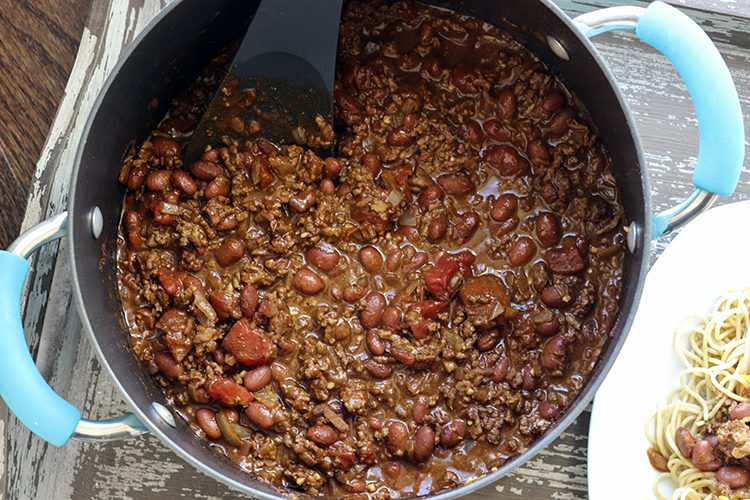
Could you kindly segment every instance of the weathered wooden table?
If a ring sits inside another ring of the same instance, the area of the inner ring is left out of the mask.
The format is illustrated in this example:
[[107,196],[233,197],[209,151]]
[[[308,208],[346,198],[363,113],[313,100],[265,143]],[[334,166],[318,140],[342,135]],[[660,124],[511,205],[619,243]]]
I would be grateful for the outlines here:
[[[147,437],[109,444],[84,444],[72,442],[61,448],[51,447],[29,433],[0,402],[0,498],[19,499],[108,498],[230,498],[238,495],[182,462],[155,438]],[[94,0],[67,87],[36,169],[23,225],[25,229],[65,209],[73,156],[92,101],[122,49],[165,4],[165,0]],[[598,37],[596,44],[612,68],[636,117],[649,162],[655,208],[666,208],[691,190],[690,179],[697,148],[697,131],[694,111],[683,84],[665,59],[627,33]],[[108,417],[127,410],[120,397],[101,370],[82,331],[70,293],[69,265],[62,241],[59,249],[51,244],[39,253],[30,283],[30,293],[24,313],[28,342],[41,370],[51,385],[90,418]],[[473,498],[579,499],[587,497],[586,457],[589,414],[587,410],[558,440],[524,466],[495,485],[478,492]],[[750,5],[743,0],[681,0],[673,3],[680,5],[717,41],[734,77],[743,102],[746,126],[750,130]],[[559,0],[559,5],[571,15],[612,4],[646,4],[638,1]],[[740,185],[731,200],[750,199],[750,160],[746,162]],[[10,188],[0,181],[0,212],[5,211],[18,196],[9,197]],[[658,242],[651,258],[657,257],[667,242]],[[2,9],[4,16],[13,16],[13,9]],[[613,492],[612,498],[625,498]],[[0,51],[10,50],[0,44]]]

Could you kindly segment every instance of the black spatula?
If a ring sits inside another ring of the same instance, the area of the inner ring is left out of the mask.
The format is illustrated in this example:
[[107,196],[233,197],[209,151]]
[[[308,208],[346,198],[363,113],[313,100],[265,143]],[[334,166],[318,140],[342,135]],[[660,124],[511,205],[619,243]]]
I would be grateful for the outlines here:
[[342,0],[262,0],[225,79],[214,96],[198,125],[185,151],[185,162],[190,163],[198,158],[207,144],[217,145],[223,136],[229,136],[239,141],[261,137],[280,144],[305,143],[305,130],[317,130],[320,126],[320,117],[332,127],[335,61]]

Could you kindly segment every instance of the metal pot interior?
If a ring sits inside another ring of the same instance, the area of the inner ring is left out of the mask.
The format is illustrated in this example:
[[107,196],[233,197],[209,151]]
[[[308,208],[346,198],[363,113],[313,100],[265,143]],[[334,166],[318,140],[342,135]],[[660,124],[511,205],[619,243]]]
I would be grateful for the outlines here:
[[[70,196],[71,254],[75,295],[84,327],[98,353],[99,359],[139,418],[178,455],[209,475],[256,497],[276,498],[283,490],[261,483],[209,448],[179,417],[174,429],[157,415],[151,402],[167,403],[160,390],[134,357],[122,323],[116,287],[115,254],[117,231],[124,191],[117,181],[121,159],[132,142],[142,140],[164,115],[172,96],[194,79],[220,49],[243,34],[258,3],[244,0],[181,0],[169,5],[127,49],[95,104],[79,148]],[[627,217],[638,226],[635,252],[626,256],[620,314],[591,379],[566,414],[522,456],[514,459],[489,476],[436,497],[453,497],[480,488],[515,468],[560,434],[586,406],[621,346],[633,316],[648,262],[649,206],[643,160],[634,126],[612,77],[592,47],[575,33],[571,21],[548,0],[525,1],[511,0],[435,0],[428,3],[468,13],[506,29],[557,72],[588,109],[614,162],[617,180],[623,196]],[[102,236],[96,241],[89,230],[89,212],[99,206],[105,218]],[[549,47],[543,35],[552,35],[568,50],[569,60],[560,59]]]

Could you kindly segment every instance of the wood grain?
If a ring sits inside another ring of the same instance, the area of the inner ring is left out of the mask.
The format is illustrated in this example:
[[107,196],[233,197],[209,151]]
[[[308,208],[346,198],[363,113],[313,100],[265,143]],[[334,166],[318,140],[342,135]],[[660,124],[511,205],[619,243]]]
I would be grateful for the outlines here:
[[18,233],[23,217],[26,197],[34,171],[34,165],[41,151],[47,132],[63,94],[66,79],[73,65],[85,18],[80,15],[88,10],[89,0],[47,0],[41,5],[31,0],[0,0],[0,98],[0,182],[0,203],[3,208],[0,212],[0,248],[6,247]]
[[[0,467],[0,497],[25,498],[236,498],[236,494],[181,461],[152,436],[111,444],[70,443],[62,448],[49,447],[32,435],[0,406]],[[625,33],[599,37],[595,43],[608,61],[636,117],[650,169],[655,208],[665,208],[686,195],[691,190],[690,177],[696,154],[697,133],[695,116],[684,86],[664,58]],[[24,224],[26,228],[65,208],[73,154],[93,98],[122,48],[163,4],[152,0],[95,0],[62,103],[36,169]],[[66,254],[49,245],[39,256],[32,278],[25,319],[27,334],[39,366],[51,385],[91,418],[108,417],[126,410],[118,394],[101,370],[84,336],[70,297],[69,265]],[[511,475],[475,494],[473,498],[552,498],[564,500],[586,498],[586,448],[589,414],[587,410],[556,442]],[[703,9],[688,11],[717,39],[737,84],[746,112],[750,108],[750,44],[742,26],[749,9],[735,8],[740,2],[719,2],[715,0],[685,0],[692,7]],[[598,0],[562,0],[558,3],[572,16],[606,3]],[[750,199],[750,159],[734,199]],[[664,247],[661,241],[651,255],[654,259]],[[750,128],[750,116],[745,115],[746,127]]]

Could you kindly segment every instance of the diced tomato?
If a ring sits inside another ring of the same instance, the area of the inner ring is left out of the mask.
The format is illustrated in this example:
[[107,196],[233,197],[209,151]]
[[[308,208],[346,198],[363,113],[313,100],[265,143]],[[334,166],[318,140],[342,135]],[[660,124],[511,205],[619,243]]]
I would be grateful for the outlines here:
[[274,356],[276,349],[273,343],[261,329],[252,327],[248,319],[241,319],[235,323],[229,332],[224,338],[221,345],[224,349],[235,357],[237,361],[246,366],[251,367],[267,364]]
[[227,406],[238,406],[236,405],[246,406],[254,400],[252,393],[242,386],[230,379],[226,378],[210,380],[206,385],[206,389],[210,397]]
[[161,285],[167,293],[168,295],[173,296],[183,289],[183,284],[177,275],[177,273],[171,272],[168,268],[164,267],[157,272],[157,277]]
[[441,312],[447,309],[448,302],[433,300],[424,300],[408,305],[407,313],[414,310],[421,318],[428,319],[433,319]]
[[428,292],[436,299],[442,301],[447,301],[451,299],[461,285],[462,277],[467,277],[472,275],[471,264],[475,261],[476,257],[473,253],[465,250],[456,254],[445,254],[440,257],[436,265],[425,273],[425,286]]

